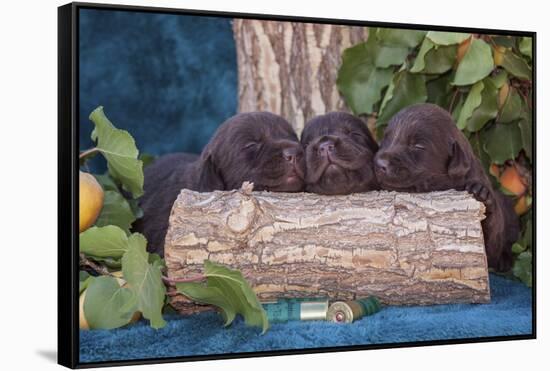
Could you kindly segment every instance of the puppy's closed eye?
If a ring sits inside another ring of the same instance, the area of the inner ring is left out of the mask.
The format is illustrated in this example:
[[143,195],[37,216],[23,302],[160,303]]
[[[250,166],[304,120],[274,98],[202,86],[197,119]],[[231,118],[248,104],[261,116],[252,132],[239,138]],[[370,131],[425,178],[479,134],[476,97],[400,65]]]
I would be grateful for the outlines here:
[[413,143],[415,144],[410,144],[410,147],[416,150],[426,150],[426,146],[423,144],[417,143]]
[[260,142],[247,142],[243,147],[242,149],[245,151],[252,153],[258,152],[261,148],[262,147],[262,143]]

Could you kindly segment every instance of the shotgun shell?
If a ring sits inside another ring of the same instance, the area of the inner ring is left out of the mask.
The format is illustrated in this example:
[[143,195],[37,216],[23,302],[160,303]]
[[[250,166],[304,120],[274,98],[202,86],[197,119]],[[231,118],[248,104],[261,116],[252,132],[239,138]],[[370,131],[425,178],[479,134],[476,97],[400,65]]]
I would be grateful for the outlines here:
[[328,307],[328,298],[295,298],[291,299],[280,299],[275,302],[266,302],[262,303],[267,315],[269,321],[274,323],[279,322],[284,322],[296,320],[325,320]]
[[333,322],[340,323],[350,323],[357,319],[361,318],[364,314],[364,308],[359,302],[355,301],[348,301],[344,302],[338,301],[330,305],[329,310],[328,308],[326,319]]
[[358,302],[363,306],[364,312],[364,316],[372,315],[373,314],[379,311],[381,306],[379,301],[377,297],[372,296],[368,296],[370,297],[355,300]]

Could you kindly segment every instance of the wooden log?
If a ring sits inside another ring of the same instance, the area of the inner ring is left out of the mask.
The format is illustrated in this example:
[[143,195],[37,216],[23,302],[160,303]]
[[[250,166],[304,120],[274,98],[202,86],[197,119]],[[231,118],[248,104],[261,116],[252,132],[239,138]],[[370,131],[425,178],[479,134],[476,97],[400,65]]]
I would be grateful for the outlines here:
[[281,115],[290,121],[299,136],[306,121],[317,115],[324,114],[330,111],[349,111],[337,89],[336,80],[343,50],[367,39],[368,31],[366,27],[291,22],[283,21],[271,21],[244,19],[235,19],[233,23],[234,36],[236,44],[239,81],[239,112],[264,110]]
[[[403,305],[421,305],[451,303],[485,303],[490,301],[488,274],[481,223],[486,208],[467,193],[453,190],[420,194],[412,194],[381,191],[343,196],[324,196],[306,193],[286,193],[252,192],[250,184],[245,183],[241,190],[205,193],[182,190],[172,208],[165,246],[165,256],[169,278],[176,279],[201,273],[204,259],[208,259],[241,270],[261,299],[270,300],[277,298],[325,296],[340,300],[376,294],[384,304]],[[174,307],[185,314],[203,310],[181,295],[174,295],[171,300]]]

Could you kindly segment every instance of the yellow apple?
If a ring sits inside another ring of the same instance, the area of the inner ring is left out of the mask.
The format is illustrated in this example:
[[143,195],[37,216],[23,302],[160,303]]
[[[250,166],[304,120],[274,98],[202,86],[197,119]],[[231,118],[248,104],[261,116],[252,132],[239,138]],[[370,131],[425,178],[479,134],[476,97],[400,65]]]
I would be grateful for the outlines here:
[[102,209],[104,198],[104,193],[102,188],[93,175],[80,171],[79,174],[79,232],[83,232],[94,224]]
[[521,176],[515,166],[507,166],[500,176],[500,182],[503,188],[517,196],[520,196],[524,194],[527,188]]
[[80,296],[79,301],[79,325],[80,329],[85,330],[89,330],[90,328],[84,313],[84,302],[86,293],[86,289]]

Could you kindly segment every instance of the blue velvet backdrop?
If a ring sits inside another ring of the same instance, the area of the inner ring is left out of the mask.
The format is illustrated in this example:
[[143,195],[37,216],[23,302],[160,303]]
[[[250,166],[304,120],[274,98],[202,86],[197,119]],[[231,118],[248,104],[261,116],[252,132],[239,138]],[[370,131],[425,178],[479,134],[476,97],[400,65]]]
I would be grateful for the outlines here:
[[[235,46],[230,19],[199,16],[189,16],[83,9],[80,13],[80,149],[92,147],[90,136],[93,125],[88,118],[91,111],[99,105],[103,105],[108,116],[117,127],[128,130],[134,137],[140,151],[156,155],[178,151],[199,153],[220,123],[237,112],[237,74]],[[99,161],[91,166],[97,169]]]

